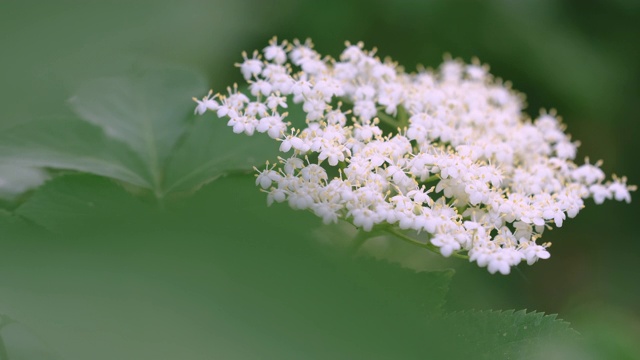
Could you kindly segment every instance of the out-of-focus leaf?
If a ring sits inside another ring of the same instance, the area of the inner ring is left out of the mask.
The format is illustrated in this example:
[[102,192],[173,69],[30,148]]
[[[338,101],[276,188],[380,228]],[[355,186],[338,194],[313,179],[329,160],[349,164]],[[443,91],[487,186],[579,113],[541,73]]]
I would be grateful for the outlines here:
[[356,281],[378,290],[376,297],[396,306],[404,311],[412,312],[419,317],[431,314],[440,313],[445,303],[445,298],[449,289],[449,285],[454,274],[454,270],[429,271],[417,272],[413,270],[401,268],[396,264],[389,263],[385,261],[371,258],[359,258],[352,264],[348,263],[351,268],[347,271]]
[[164,69],[141,72],[127,77],[98,79],[91,81],[80,88],[71,100],[73,108],[83,119],[103,129],[108,136],[128,144],[143,161],[148,171],[151,175],[152,185],[157,194],[162,193],[163,169],[167,158],[191,121],[194,106],[191,97],[204,93],[206,87],[203,77],[199,74],[191,71],[174,69]]
[[18,237],[24,235],[24,230],[28,228],[28,227],[24,220],[16,216],[10,212],[2,209],[0,209],[0,226],[1,232],[0,239],[5,240],[1,243],[5,246],[4,250],[6,250],[6,244],[7,240],[12,241],[16,239],[8,240],[14,237]]
[[2,325],[0,329],[0,340],[2,343],[0,350],[0,358],[8,360],[55,360],[60,358],[30,331],[22,324],[15,322],[10,322]]
[[176,192],[192,191],[233,170],[247,170],[255,166],[261,167],[267,159],[276,160],[279,143],[264,134],[255,134],[250,137],[243,134],[239,135],[233,133],[224,120],[208,116],[198,119],[195,125],[191,128],[185,141],[170,159],[166,172],[165,193]]
[[82,359],[97,352],[91,359],[175,357],[188,359],[207,358],[354,358],[383,359],[395,356],[422,357],[436,353],[440,343],[435,326],[427,319],[440,313],[452,271],[415,273],[384,261],[328,255],[308,230],[321,224],[311,213],[294,211],[285,205],[267,208],[263,194],[256,190],[252,176],[227,177],[205,187],[195,196],[173,204],[164,211],[152,212],[111,181],[99,177],[74,175],[56,178],[37,190],[17,212],[22,217],[56,231],[57,235],[13,244],[13,257],[0,265],[8,275],[0,279],[3,302],[25,315],[24,322],[34,329],[66,359]]
[[67,175],[55,178],[40,188],[22,205],[15,211],[18,215],[23,216],[52,231],[65,234],[76,233],[98,233],[107,228],[125,228],[137,222],[146,215],[153,213],[155,209],[140,202],[125,191],[111,180],[99,177],[87,175]]
[[[318,219],[308,212],[293,211],[283,203],[268,209],[251,176],[229,176],[201,189],[196,196],[176,202],[164,211],[152,211],[109,180],[93,176],[73,176],[56,178],[39,189],[16,213],[61,235],[28,251],[13,251],[27,258],[13,259],[2,266],[10,275],[0,281],[5,301],[23,313],[34,313],[27,319],[60,354],[88,354],[93,350],[65,338],[74,337],[105,353],[104,359],[129,355],[147,358],[169,353],[176,355],[188,347],[190,353],[185,358],[237,357],[242,358],[357,358],[378,359],[401,358],[534,358],[540,348],[574,333],[567,324],[540,313],[478,311],[444,314],[442,307],[453,271],[415,272],[384,261],[328,253],[309,228],[323,229]],[[103,333],[81,331],[93,327],[103,329]],[[157,310],[162,308],[163,320],[158,321]],[[57,293],[54,302],[44,294]]]
[[49,174],[44,169],[26,166],[22,166],[14,164],[0,163],[0,199],[12,200],[17,196],[29,190],[37,187],[41,185],[49,178]]
[[545,315],[539,312],[511,311],[466,311],[454,313],[445,316],[443,321],[444,329],[455,336],[455,344],[462,350],[462,354],[467,358],[482,359],[533,359],[546,349],[568,342],[578,340],[578,333],[571,329],[567,322],[557,319],[555,315]]
[[[95,80],[82,87],[71,102],[82,119],[36,120],[8,127],[0,133],[0,161],[12,169],[5,169],[0,177],[10,176],[15,166],[31,171],[14,172],[14,177],[19,175],[20,186],[11,181],[11,194],[16,195],[30,184],[42,183],[41,168],[73,170],[108,177],[152,191],[159,199],[171,192],[191,192],[222,175],[238,170],[247,170],[269,159],[276,159],[278,143],[264,134],[249,137],[234,134],[226,125],[224,120],[217,119],[210,121],[200,118],[193,124],[193,109],[195,105],[190,98],[204,93],[203,76],[190,71],[165,69],[145,72],[128,77]],[[3,189],[0,181],[0,196]]]
[[[99,128],[77,119],[67,118],[65,119],[39,119],[17,124],[0,130],[0,161],[7,165],[26,167],[38,167],[58,169],[73,170],[109,177],[143,187],[150,187],[150,180],[137,156],[128,149],[126,145],[118,141],[106,137]],[[36,175],[31,181],[39,180],[41,175]]]

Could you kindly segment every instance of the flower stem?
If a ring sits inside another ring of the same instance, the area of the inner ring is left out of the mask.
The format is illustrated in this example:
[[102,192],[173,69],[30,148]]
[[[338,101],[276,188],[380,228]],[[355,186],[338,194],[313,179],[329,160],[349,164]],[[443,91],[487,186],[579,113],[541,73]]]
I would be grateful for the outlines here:
[[439,249],[435,246],[429,243],[424,243],[417,240],[393,228],[390,228],[390,227],[385,229],[385,231],[393,235],[394,235],[404,241],[420,247],[425,248],[435,253],[440,254]]
[[396,129],[400,127],[401,127],[401,123],[397,121],[392,117],[383,112],[379,111],[377,115],[378,118],[384,123]]
[[426,184],[439,180],[440,180],[440,176],[438,174],[434,174],[423,181],[421,181],[421,183]]
[[402,128],[408,127],[409,123],[409,119],[408,115],[406,111],[403,106],[398,106],[397,111],[397,118],[399,123],[399,127]]
[[[427,249],[437,254],[442,255],[438,247],[434,246],[433,244],[421,242],[393,228],[385,228],[384,230],[388,233],[394,235],[400,239],[411,244]],[[461,254],[454,252],[451,256],[462,259],[468,259],[468,255]]]

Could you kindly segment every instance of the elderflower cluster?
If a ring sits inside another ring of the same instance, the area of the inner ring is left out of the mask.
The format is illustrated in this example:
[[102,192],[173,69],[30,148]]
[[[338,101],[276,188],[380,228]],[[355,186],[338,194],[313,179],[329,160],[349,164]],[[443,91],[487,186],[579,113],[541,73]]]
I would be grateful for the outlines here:
[[[256,182],[268,195],[268,203],[287,201],[292,208],[311,211],[328,223],[346,220],[365,231],[388,229],[429,233],[428,247],[436,248],[444,256],[463,256],[494,273],[509,274],[511,267],[525,261],[529,264],[549,257],[548,244],[537,242],[545,228],[560,227],[567,217],[575,217],[590,197],[598,204],[607,199],[630,202],[630,189],[623,177],[606,181],[600,163],[575,165],[577,143],[572,141],[554,112],[544,112],[533,121],[523,113],[523,97],[489,74],[487,66],[447,59],[437,71],[423,70],[410,74],[389,60],[381,61],[373,51],[365,51],[362,44],[348,44],[338,59],[323,57],[314,50],[310,41],[287,43],[273,39],[261,54],[257,51],[238,65],[248,84],[247,94],[230,87],[227,95],[210,93],[197,102],[196,113],[215,111],[237,133],[263,133],[280,143],[280,151],[287,154],[258,173]],[[288,113],[301,108],[304,113],[299,120]]]

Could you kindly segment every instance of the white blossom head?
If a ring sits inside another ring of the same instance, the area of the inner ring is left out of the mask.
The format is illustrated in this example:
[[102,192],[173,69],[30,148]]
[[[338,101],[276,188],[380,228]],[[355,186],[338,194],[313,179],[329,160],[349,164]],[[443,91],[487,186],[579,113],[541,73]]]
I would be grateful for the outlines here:
[[[493,273],[509,274],[511,268],[524,261],[530,265],[541,259],[549,259],[548,244],[538,242],[544,230],[562,226],[567,217],[575,217],[589,197],[598,205],[608,199],[630,202],[630,192],[636,187],[627,185],[625,177],[607,180],[599,162],[579,165],[574,162],[579,144],[570,138],[555,111],[543,111],[531,121],[523,111],[523,96],[489,74],[489,68],[475,59],[469,66],[458,60],[447,60],[435,71],[406,72],[390,60],[383,61],[361,44],[348,44],[337,60],[322,56],[314,50],[311,41],[278,42],[275,38],[259,53],[243,54],[243,62],[237,64],[249,85],[246,93],[231,87],[226,95],[210,93],[197,102],[196,113],[213,111],[238,133],[249,135],[260,133],[277,141],[283,156],[257,173],[256,183],[267,195],[268,204],[285,201],[294,209],[311,211],[328,224],[346,220],[363,231],[383,230],[443,255],[466,258]],[[411,238],[410,233],[426,233],[430,239],[425,243]],[[302,109],[304,119],[290,119],[291,108]]]

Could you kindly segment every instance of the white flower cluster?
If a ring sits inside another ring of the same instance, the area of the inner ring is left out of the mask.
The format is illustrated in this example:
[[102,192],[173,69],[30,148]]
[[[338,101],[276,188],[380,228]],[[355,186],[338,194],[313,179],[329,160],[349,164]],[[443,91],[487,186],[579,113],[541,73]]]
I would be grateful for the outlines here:
[[[494,273],[508,274],[511,267],[525,261],[529,264],[549,258],[548,245],[535,243],[546,227],[561,226],[566,217],[574,217],[584,205],[584,199],[591,197],[598,204],[607,199],[630,201],[630,189],[623,177],[607,181],[598,164],[574,164],[577,145],[563,131],[563,126],[554,112],[542,114],[532,121],[522,111],[523,97],[489,74],[486,66],[446,60],[437,71],[422,70],[416,73],[405,73],[397,64],[377,58],[374,51],[365,51],[362,44],[348,44],[338,60],[318,55],[310,42],[279,43],[274,38],[261,54],[256,52],[238,65],[248,84],[248,95],[230,87],[228,95],[209,95],[198,101],[196,112],[201,114],[210,109],[226,119],[235,133],[264,133],[280,143],[280,150],[288,155],[259,173],[256,182],[268,195],[268,203],[287,201],[292,208],[310,210],[328,224],[343,219],[366,231],[378,229],[410,230],[429,233],[429,247],[437,247],[441,254],[463,256]],[[285,110],[296,106],[304,111],[305,124],[293,127]]]

